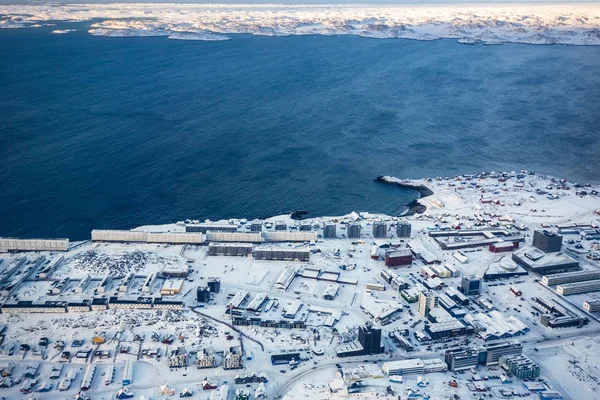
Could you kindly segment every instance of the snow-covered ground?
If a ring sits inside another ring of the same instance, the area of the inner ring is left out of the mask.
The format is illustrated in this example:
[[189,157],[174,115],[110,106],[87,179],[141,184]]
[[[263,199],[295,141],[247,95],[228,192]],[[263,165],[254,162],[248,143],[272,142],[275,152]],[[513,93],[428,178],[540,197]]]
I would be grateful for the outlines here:
[[[232,390],[246,385],[232,385],[236,374],[252,372],[266,373],[268,396],[288,394],[288,398],[331,398],[327,384],[336,378],[336,363],[346,367],[375,362],[381,367],[384,361],[412,357],[441,358],[447,348],[464,345],[464,337],[445,343],[420,344],[414,339],[415,351],[409,354],[394,345],[387,334],[399,329],[422,330],[424,318],[418,313],[417,304],[408,304],[388,284],[385,291],[367,290],[366,283],[382,283],[383,261],[370,258],[373,243],[408,245],[424,248],[443,263],[453,264],[461,275],[482,275],[491,265],[502,263],[511,253],[492,254],[486,247],[465,250],[469,262],[461,264],[432,240],[429,230],[458,226],[477,230],[498,226],[524,234],[527,245],[531,243],[531,231],[542,226],[552,230],[556,224],[570,223],[599,224],[597,187],[579,185],[540,175],[508,173],[405,181],[394,178],[389,181],[428,186],[434,194],[418,200],[428,207],[424,213],[406,217],[412,226],[412,237],[400,242],[391,226],[399,217],[365,213],[309,219],[313,226],[328,221],[336,222],[338,239],[320,239],[309,246],[313,251],[309,262],[255,260],[250,257],[207,256],[207,246],[109,243],[84,243],[63,254],[42,253],[50,259],[63,255],[65,260],[48,280],[26,280],[14,295],[20,300],[45,301],[49,300],[76,301],[93,298],[101,279],[111,273],[115,278],[103,295],[132,299],[142,296],[160,297],[161,277],[144,293],[140,287],[148,275],[167,269],[191,268],[180,293],[163,299],[183,301],[183,311],[147,310],[111,310],[76,313],[0,315],[0,322],[7,326],[0,356],[0,367],[15,364],[14,377],[20,377],[29,363],[40,362],[39,381],[47,381],[52,367],[60,364],[61,351],[53,347],[61,339],[73,354],[82,348],[72,347],[73,339],[84,339],[83,348],[110,351],[110,357],[74,358],[64,364],[61,380],[70,369],[79,373],[70,390],[64,392],[52,391],[42,394],[43,398],[63,398],[76,394],[87,365],[92,362],[99,366],[99,376],[113,364],[116,368],[114,383],[107,385],[97,377],[88,393],[92,398],[111,398],[119,388],[126,359],[135,364],[134,381],[129,390],[137,396],[160,397],[158,390],[165,382],[179,394],[186,386],[196,393],[194,398],[208,399],[211,394],[199,386],[204,377],[218,385],[227,383]],[[483,294],[503,316],[526,325],[531,330],[520,338],[525,354],[541,365],[542,380],[574,399],[596,399],[597,358],[586,355],[597,353],[600,324],[593,315],[585,328],[548,329],[542,326],[533,312],[533,297],[559,298],[552,289],[542,286],[535,275],[484,283]],[[294,329],[248,326],[232,329],[225,305],[239,290],[248,290],[251,298],[262,292],[280,304],[258,315],[264,320],[281,320],[287,304],[300,300],[303,305],[293,320],[306,321],[307,329]],[[373,320],[359,306],[380,312],[399,303],[403,311],[382,329],[386,354],[339,359],[334,348],[357,339],[357,327]],[[440,373],[426,375],[431,384],[419,390],[437,400],[455,395],[471,399],[471,373],[462,374]],[[341,284],[333,301],[321,297],[328,282],[297,276],[287,290],[276,289],[276,280],[288,266],[337,272],[350,283]],[[223,352],[239,351],[243,345],[243,370],[226,370],[220,367],[198,370],[194,363],[199,352],[206,351],[222,359]],[[567,251],[588,269],[598,269],[600,265],[585,255],[599,251],[597,242],[584,240],[578,235],[565,235],[565,240],[580,244],[582,254]],[[196,301],[196,287],[205,285],[209,277],[220,277],[222,290],[201,307]],[[361,398],[385,398],[388,384],[387,378],[364,379]],[[270,355],[297,351],[303,360],[295,370],[287,365],[271,365]],[[187,369],[168,368],[168,353],[184,347],[191,364]],[[411,286],[416,286],[423,262],[416,259],[412,266],[394,270]],[[598,297],[598,292],[567,297],[569,310],[582,314],[582,301]],[[416,377],[407,376],[402,384],[390,384],[396,395],[405,396],[409,390],[416,390]],[[22,255],[33,262],[40,254],[0,254],[0,273]],[[372,226],[376,218],[388,222],[388,239],[373,239]],[[348,221],[358,221],[363,227],[361,240],[344,238]],[[168,225],[138,227],[145,231],[184,231],[182,222]],[[73,279],[60,295],[46,294],[54,282],[67,277]],[[134,280],[125,292],[118,292],[119,278],[135,272]],[[19,398],[19,384],[7,389],[0,388],[0,397]],[[269,218],[265,222],[286,221],[289,227],[300,225],[286,214]],[[92,280],[82,293],[74,293],[75,286],[90,273]],[[331,311],[342,316],[333,328],[323,325]],[[521,380],[501,387],[525,394]],[[222,221],[240,226],[239,231],[249,231],[249,224],[241,220]],[[495,396],[501,385],[492,379],[485,382]],[[502,372],[480,367],[479,376],[498,375]],[[460,277],[442,279],[446,286],[458,286]],[[142,352],[160,349],[161,358],[144,356]],[[51,343],[47,348],[38,346],[40,337],[48,337]],[[105,344],[92,344],[93,335],[105,337]],[[469,337],[469,345],[484,345],[481,338]],[[524,294],[518,298],[509,289],[515,284]],[[272,245],[287,248],[304,244],[280,243]],[[486,313],[478,306],[473,306],[469,313]],[[160,341],[171,334],[174,340],[171,345]],[[30,344],[30,351],[19,351],[19,344]],[[356,266],[353,270],[341,270],[341,265]],[[458,388],[447,385],[454,378]],[[4,351],[13,346],[13,356]]]
[[599,4],[463,5],[392,6],[388,5],[289,5],[257,4],[253,5],[179,4],[109,4],[21,5],[0,5],[0,28],[19,28],[35,26],[47,21],[85,21],[97,18],[104,21],[93,24],[89,32],[94,35],[115,36],[170,36],[174,39],[195,40],[225,40],[227,36],[213,34],[242,33],[271,36],[306,35],[355,35],[372,38],[400,38],[420,40],[433,40],[441,38],[455,38],[466,44],[482,43],[489,44],[513,43],[542,44],[600,45],[600,8]]

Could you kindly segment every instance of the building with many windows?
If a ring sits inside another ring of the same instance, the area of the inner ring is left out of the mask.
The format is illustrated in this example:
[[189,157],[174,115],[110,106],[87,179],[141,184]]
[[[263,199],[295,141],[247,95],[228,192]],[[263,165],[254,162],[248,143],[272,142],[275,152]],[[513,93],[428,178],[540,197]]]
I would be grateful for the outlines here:
[[378,238],[385,238],[387,235],[387,224],[383,221],[374,221],[372,231],[373,237]]
[[448,370],[453,372],[456,371],[467,370],[471,368],[476,366],[479,362],[479,350],[472,348],[456,348],[447,350],[445,354],[445,361],[448,367]]
[[348,224],[347,225],[347,237],[350,238],[360,238],[361,236],[361,232],[362,228],[359,222],[353,222]]
[[253,249],[253,245],[250,243],[209,243],[208,256],[248,256],[252,254]]
[[499,365],[506,371],[510,373],[515,377],[519,379],[532,379],[540,377],[540,367],[524,355],[502,355],[499,360]]
[[210,300],[210,289],[207,287],[198,287],[197,290],[197,301],[201,303],[208,303]]
[[566,284],[558,285],[556,289],[557,293],[564,296],[585,293],[596,291],[600,290],[600,280],[590,280],[592,281],[587,281],[570,283]]
[[431,310],[439,305],[439,296],[433,291],[430,290],[426,292],[422,292],[419,294],[418,307],[419,312],[422,316],[427,317],[430,311]]
[[560,252],[561,250],[563,237],[556,233],[545,230],[536,230],[534,232],[532,245],[538,249],[546,253]]
[[326,238],[335,238],[337,237],[336,232],[336,224],[332,222],[328,222],[324,224],[323,231],[323,237]]
[[543,276],[541,282],[546,286],[550,286],[566,284],[600,279],[600,270],[586,270],[584,271],[571,272],[548,275]]
[[501,356],[514,355],[518,355],[522,354],[522,344],[516,340],[511,342],[505,342],[490,344],[487,345],[485,349],[486,352],[483,360],[485,365],[493,365],[498,364],[499,360]]
[[411,225],[409,222],[405,221],[399,221],[396,225],[396,233],[397,237],[402,238],[410,238],[411,236]]

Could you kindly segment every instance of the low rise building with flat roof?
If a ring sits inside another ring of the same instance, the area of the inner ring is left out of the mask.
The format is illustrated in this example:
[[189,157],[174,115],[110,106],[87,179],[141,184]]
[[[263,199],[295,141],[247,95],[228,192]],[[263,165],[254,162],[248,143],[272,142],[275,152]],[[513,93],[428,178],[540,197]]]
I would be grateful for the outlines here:
[[532,246],[528,246],[518,250],[512,254],[512,260],[519,265],[532,272],[542,275],[566,272],[580,271],[581,269],[577,260],[564,253],[546,253]]
[[452,337],[461,336],[466,334],[466,326],[456,319],[452,318],[452,319],[447,321],[427,324],[424,329],[427,334],[434,340],[448,337]]

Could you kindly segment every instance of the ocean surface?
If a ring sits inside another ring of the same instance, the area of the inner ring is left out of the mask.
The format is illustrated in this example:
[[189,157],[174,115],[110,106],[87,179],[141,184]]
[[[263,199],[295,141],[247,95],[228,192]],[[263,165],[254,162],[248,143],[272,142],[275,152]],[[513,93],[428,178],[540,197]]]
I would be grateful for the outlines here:
[[110,38],[89,36],[85,31],[59,35],[48,34],[59,27],[0,31],[0,236],[89,238],[91,228],[126,229],[141,225],[173,222],[187,218],[205,219],[266,217],[297,209],[307,210],[313,215],[339,215],[353,210],[398,213],[417,193],[372,182],[380,174],[411,178],[446,176],[479,171],[528,169],[581,182],[600,183],[600,47],[535,46],[512,44],[498,46],[462,45],[450,40],[424,42],[405,40],[378,40],[355,37],[257,37],[233,34],[233,40],[222,42],[178,41],[165,38]]

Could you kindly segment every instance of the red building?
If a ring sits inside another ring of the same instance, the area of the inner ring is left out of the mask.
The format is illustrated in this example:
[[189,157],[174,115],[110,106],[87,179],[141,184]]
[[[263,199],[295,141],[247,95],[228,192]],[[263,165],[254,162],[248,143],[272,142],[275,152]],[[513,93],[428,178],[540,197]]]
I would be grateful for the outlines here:
[[407,250],[390,250],[385,253],[385,264],[387,267],[410,266],[412,263],[413,257],[411,251],[406,249]]
[[490,244],[489,249],[489,251],[494,253],[505,252],[510,252],[519,248],[519,244],[518,240],[514,242],[502,242],[494,243]]

